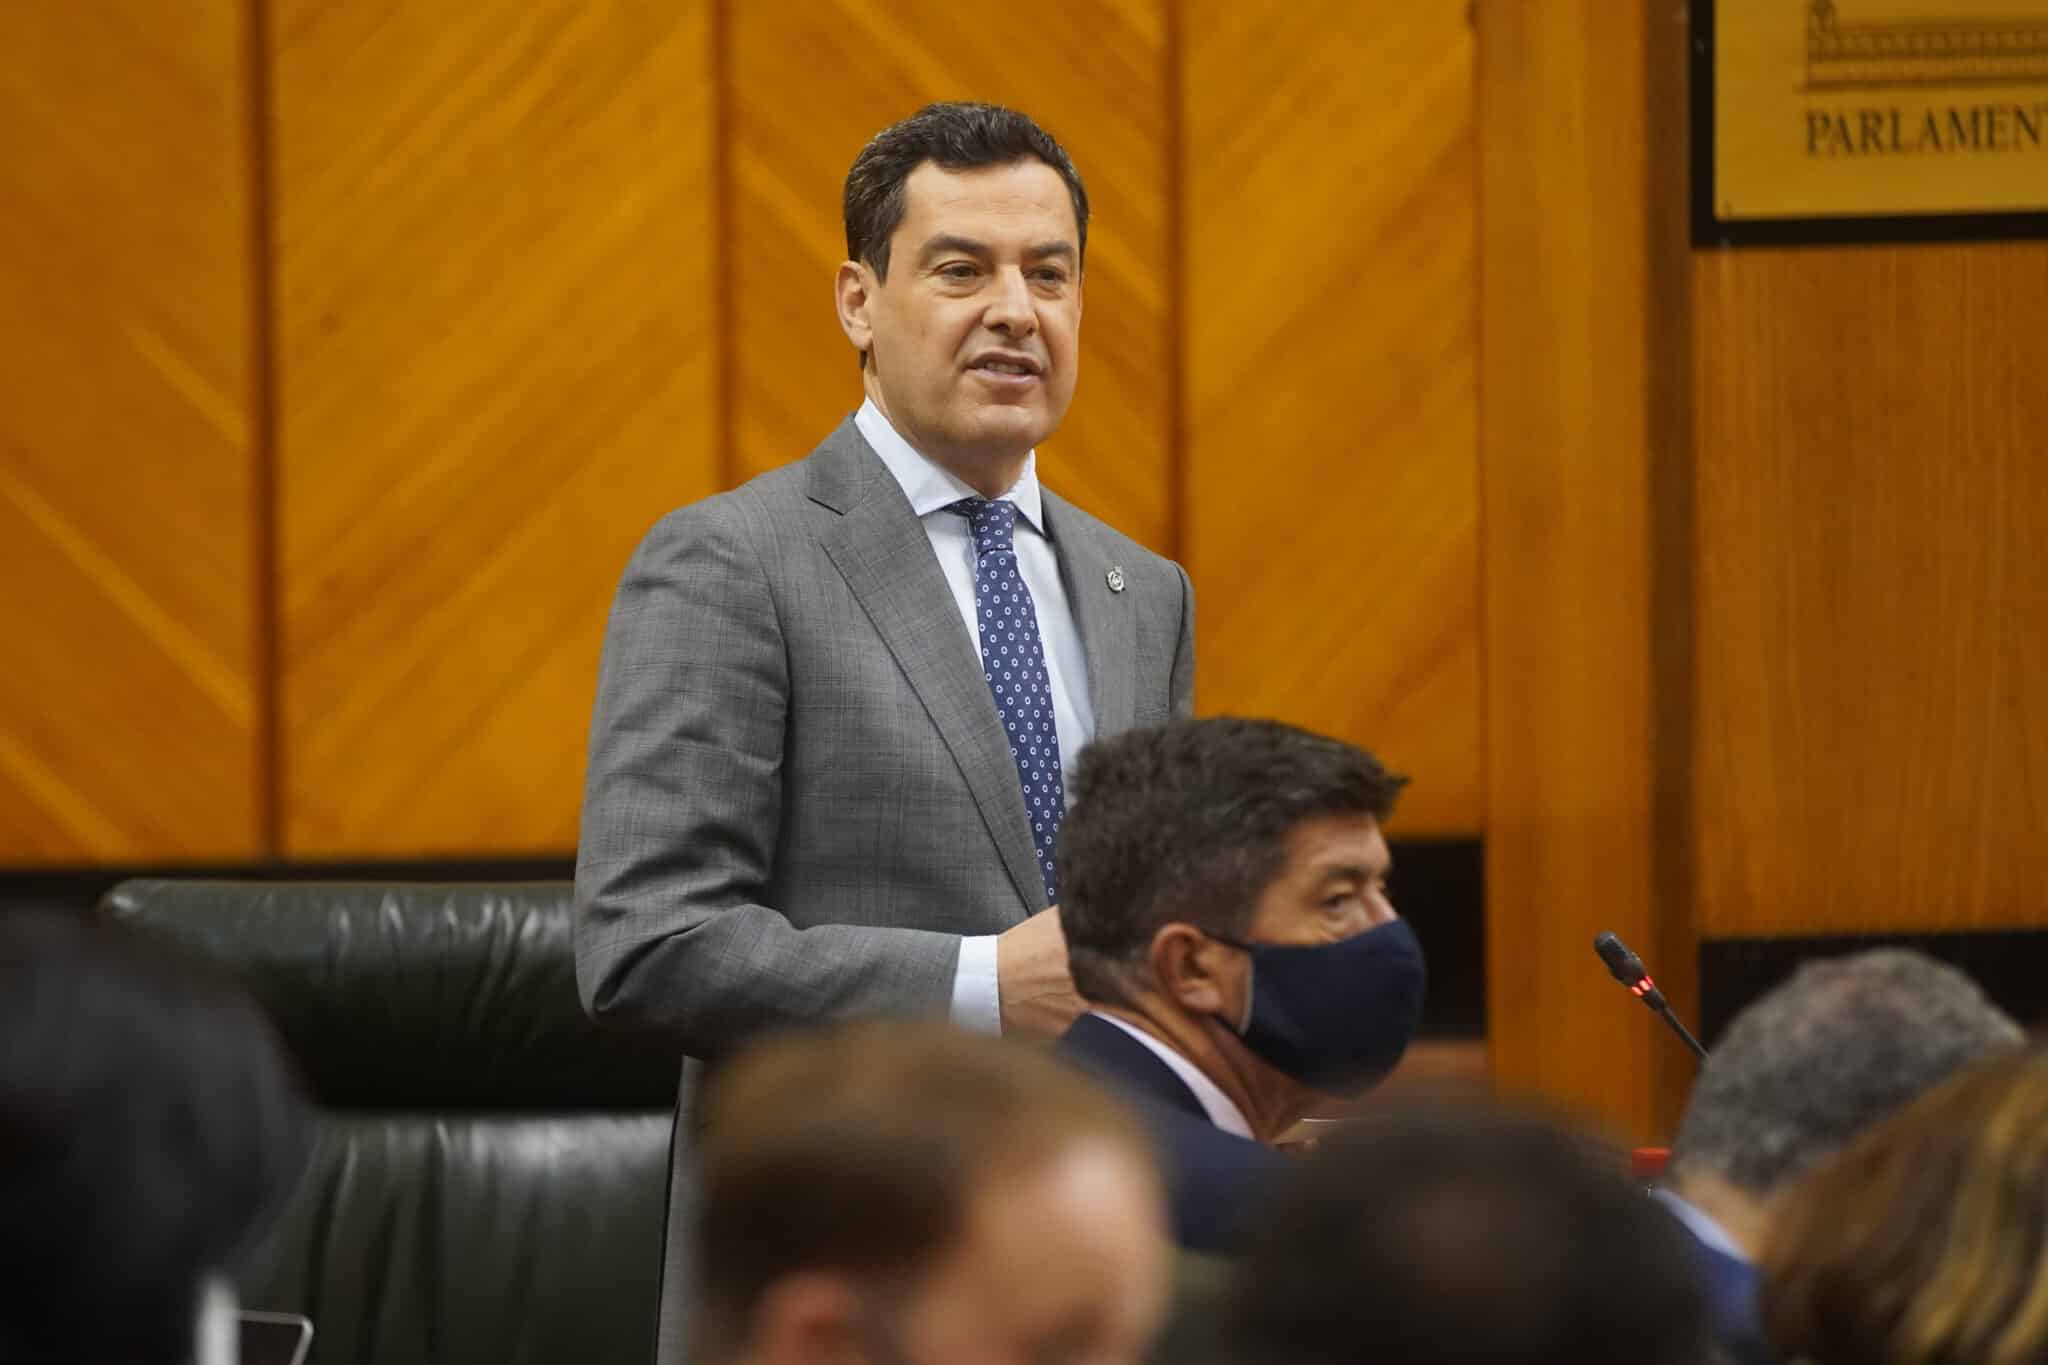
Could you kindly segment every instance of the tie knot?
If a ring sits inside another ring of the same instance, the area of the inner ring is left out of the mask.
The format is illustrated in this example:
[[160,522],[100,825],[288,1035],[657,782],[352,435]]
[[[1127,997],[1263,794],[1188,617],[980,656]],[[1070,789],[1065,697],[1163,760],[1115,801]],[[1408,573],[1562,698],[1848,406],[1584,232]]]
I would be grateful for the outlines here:
[[948,505],[945,510],[966,517],[979,555],[1013,548],[1014,527],[1017,510],[1014,504],[1006,500],[992,500],[980,498],[965,498]]

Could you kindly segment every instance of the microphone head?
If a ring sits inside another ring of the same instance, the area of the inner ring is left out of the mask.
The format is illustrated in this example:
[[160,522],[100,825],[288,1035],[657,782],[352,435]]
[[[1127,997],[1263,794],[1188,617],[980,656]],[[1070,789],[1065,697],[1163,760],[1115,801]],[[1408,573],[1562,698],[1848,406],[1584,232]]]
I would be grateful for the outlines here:
[[1649,975],[1641,962],[1613,932],[1603,932],[1595,937],[1593,947],[1620,985],[1633,989]]

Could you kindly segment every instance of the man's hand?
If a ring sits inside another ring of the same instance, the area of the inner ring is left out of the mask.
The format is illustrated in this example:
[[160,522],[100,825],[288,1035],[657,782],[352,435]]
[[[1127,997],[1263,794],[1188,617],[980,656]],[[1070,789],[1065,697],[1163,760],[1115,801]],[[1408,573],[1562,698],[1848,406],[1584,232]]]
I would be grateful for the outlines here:
[[997,940],[998,995],[1003,1033],[1010,1036],[1058,1037],[1087,1006],[1075,993],[1069,970],[1066,945],[1057,905],[1038,913],[1001,934]]

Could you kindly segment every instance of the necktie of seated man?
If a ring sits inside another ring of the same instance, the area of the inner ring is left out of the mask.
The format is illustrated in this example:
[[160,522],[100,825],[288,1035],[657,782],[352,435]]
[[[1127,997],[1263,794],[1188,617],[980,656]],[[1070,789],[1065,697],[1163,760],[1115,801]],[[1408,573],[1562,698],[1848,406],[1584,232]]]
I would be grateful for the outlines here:
[[971,498],[952,503],[944,510],[966,517],[976,549],[975,596],[984,671],[1017,768],[1048,901],[1057,902],[1057,879],[1054,860],[1055,841],[1065,807],[1061,762],[1048,670],[1033,601],[1019,569],[1013,541],[1017,508],[1010,502]]

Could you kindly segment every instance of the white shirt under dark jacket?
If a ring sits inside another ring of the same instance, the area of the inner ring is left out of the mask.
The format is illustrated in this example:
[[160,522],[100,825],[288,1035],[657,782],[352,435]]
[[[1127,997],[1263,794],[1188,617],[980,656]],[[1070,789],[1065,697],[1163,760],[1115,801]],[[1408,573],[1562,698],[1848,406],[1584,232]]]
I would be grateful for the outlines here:
[[1667,1188],[1654,1187],[1648,1192],[1686,1226],[1701,1243],[1731,1259],[1748,1263],[1752,1258],[1713,1217]]
[[1190,1060],[1147,1032],[1119,1018],[1099,1010],[1091,1010],[1090,1013],[1119,1028],[1153,1052],[1194,1094],[1212,1124],[1220,1130],[1250,1140],[1256,1140],[1244,1114],[1216,1083]]
[[[1034,452],[1028,453],[1020,479],[1001,497],[1018,508],[1014,545],[1020,573],[1031,595],[1046,659],[1064,781],[1072,773],[1079,754],[1095,734],[1084,645],[1061,579],[1057,556],[1046,531]],[[870,399],[854,415],[857,428],[895,478],[925,530],[978,655],[980,646],[975,597],[976,554],[966,517],[943,510],[961,499],[983,496],[958,477],[913,449]],[[1001,1032],[995,936],[967,936],[962,939],[951,1004],[953,1022],[979,1032]]]

